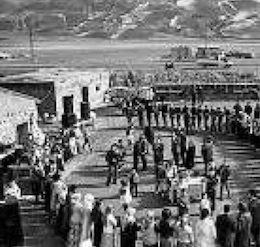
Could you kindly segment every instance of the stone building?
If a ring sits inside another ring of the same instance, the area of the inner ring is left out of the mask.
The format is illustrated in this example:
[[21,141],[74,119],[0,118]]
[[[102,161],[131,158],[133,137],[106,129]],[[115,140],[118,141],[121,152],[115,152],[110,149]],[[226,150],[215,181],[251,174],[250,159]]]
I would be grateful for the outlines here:
[[9,76],[5,77],[0,80],[0,87],[10,89],[14,91],[32,96],[38,99],[38,108],[39,116],[42,117],[47,114],[55,116],[58,120],[62,120],[62,115],[69,112],[75,114],[78,119],[82,119],[82,115],[85,108],[81,106],[83,102],[88,102],[90,106],[90,109],[95,109],[103,105],[105,93],[109,87],[109,71],[102,69],[92,69],[85,71],[81,71],[69,69],[40,69],[39,71],[35,72]]

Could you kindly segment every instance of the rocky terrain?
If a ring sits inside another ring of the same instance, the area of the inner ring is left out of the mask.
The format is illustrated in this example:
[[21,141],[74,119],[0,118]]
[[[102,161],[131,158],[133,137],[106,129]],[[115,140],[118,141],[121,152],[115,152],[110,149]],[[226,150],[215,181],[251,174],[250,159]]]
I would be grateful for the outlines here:
[[171,35],[175,35],[191,37],[216,37],[221,38],[225,37],[246,38],[256,39],[260,37],[259,31],[260,25],[260,0],[151,0],[41,0],[0,0],[0,30],[18,30],[25,31],[29,28],[37,32],[45,35],[58,34],[64,34],[80,36],[115,39],[128,39],[162,37]]

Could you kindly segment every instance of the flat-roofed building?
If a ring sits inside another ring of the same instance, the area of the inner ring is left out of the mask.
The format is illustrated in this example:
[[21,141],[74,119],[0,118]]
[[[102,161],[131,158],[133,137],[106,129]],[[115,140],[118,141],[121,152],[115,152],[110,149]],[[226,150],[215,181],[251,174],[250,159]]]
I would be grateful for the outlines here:
[[62,115],[68,113],[74,113],[78,119],[82,119],[82,112],[86,108],[82,107],[82,103],[87,101],[90,105],[90,109],[94,109],[99,107],[103,104],[105,93],[109,87],[109,71],[104,69],[93,69],[82,71],[71,69],[58,69],[41,69],[36,72],[28,73],[1,78],[0,83],[0,87],[6,88],[35,97],[39,100],[38,109],[40,117],[42,117],[47,113],[56,116],[58,120],[62,120]]

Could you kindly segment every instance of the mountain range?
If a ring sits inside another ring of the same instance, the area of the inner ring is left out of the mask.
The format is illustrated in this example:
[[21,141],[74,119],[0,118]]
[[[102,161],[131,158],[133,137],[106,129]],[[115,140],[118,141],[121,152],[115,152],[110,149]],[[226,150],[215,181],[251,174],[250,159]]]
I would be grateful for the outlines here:
[[21,32],[29,28],[44,35],[61,33],[78,36],[95,37],[115,39],[134,39],[158,37],[169,35],[175,35],[193,37],[211,37],[260,38],[260,0],[68,0],[0,0],[0,30],[20,30]]

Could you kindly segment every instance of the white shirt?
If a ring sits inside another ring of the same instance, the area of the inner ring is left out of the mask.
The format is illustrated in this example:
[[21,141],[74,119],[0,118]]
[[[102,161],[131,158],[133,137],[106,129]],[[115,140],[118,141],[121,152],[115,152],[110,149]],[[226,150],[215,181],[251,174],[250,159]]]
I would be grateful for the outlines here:
[[216,230],[214,222],[210,217],[208,217],[206,218],[198,221],[195,228],[196,247],[215,247],[216,235]]
[[103,229],[103,233],[108,234],[112,234],[114,231],[115,226],[116,228],[117,223],[116,219],[112,214],[108,214],[110,215],[107,215],[107,221],[105,225],[104,223]]

